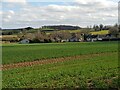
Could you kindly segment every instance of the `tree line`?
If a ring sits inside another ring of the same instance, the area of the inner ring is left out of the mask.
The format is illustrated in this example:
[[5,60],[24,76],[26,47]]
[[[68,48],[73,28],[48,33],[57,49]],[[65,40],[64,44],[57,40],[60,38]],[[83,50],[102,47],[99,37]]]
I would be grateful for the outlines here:
[[[9,37],[9,39],[3,38],[3,40],[9,40],[13,42],[16,41],[14,42],[18,41],[17,42],[24,39],[28,39],[32,42],[35,43],[44,42],[48,43],[46,42],[56,42],[54,41],[59,42],[61,40],[66,40],[72,38],[70,37],[83,38],[85,39],[86,36],[90,35],[91,29],[91,28],[88,27],[83,29],[77,29],[80,30],[79,32],[71,33],[68,31],[63,30],[57,31],[59,30],[53,31],[49,34],[48,34],[43,31],[42,30],[41,28],[37,29],[36,30],[33,34],[33,31],[31,34],[29,31],[35,30],[35,29],[31,27],[26,27],[28,28],[25,28],[21,30],[14,30],[10,31],[12,32],[12,34],[7,30],[6,32],[10,34],[2,34],[5,35],[11,35],[16,34],[18,38],[14,38],[16,37],[10,39]],[[92,31],[98,31],[105,30],[109,30],[109,34],[112,35],[117,38],[120,38],[120,25],[116,24],[112,26],[106,26],[102,24],[98,25],[95,25],[92,27]],[[4,33],[3,31],[2,33]]]

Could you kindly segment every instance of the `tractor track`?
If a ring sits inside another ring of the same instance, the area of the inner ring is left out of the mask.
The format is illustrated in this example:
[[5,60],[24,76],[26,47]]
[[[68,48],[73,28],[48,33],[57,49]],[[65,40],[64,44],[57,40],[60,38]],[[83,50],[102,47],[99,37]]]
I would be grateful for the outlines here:
[[75,56],[63,57],[58,58],[46,59],[34,61],[28,62],[23,62],[11,64],[6,64],[1,66],[0,70],[7,70],[16,68],[25,67],[36,65],[40,65],[54,63],[62,62],[71,60],[75,60],[80,59],[80,60],[85,59],[87,59],[99,56],[112,55],[114,53],[118,53],[116,52],[107,52],[105,53],[100,53],[94,54],[80,55]]

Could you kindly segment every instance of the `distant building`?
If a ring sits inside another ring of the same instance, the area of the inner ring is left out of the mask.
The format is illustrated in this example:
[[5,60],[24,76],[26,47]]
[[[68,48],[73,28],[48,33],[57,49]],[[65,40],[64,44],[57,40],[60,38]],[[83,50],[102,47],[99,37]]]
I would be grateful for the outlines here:
[[97,41],[98,35],[87,35],[86,37],[86,41],[91,42]]
[[69,42],[80,42],[82,40],[79,38],[75,37],[71,37],[69,40]]
[[24,39],[20,41],[20,44],[27,44],[31,42],[27,39]]
[[70,40],[68,39],[62,39],[61,42],[68,42]]

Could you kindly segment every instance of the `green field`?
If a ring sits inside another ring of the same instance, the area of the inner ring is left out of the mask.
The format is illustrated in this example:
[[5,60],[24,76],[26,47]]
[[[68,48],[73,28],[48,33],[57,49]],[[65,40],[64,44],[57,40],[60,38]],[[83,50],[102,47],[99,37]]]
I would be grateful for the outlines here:
[[81,43],[77,42],[75,43],[54,43],[48,44],[50,43],[46,44],[33,44],[23,45],[21,44],[3,45],[2,50],[3,58],[2,56],[3,60],[3,64],[15,63],[19,62],[32,61],[40,59],[53,58],[61,57],[72,56],[86,54],[98,53],[107,52],[113,52],[118,50],[118,44],[115,42],[110,42],[104,43],[100,42],[90,43]]
[[102,30],[100,31],[99,31],[89,32],[94,35],[104,35],[109,34],[109,30]]
[[[41,44],[29,44],[25,45],[17,44],[11,44],[3,45],[3,64],[10,64],[20,62],[28,61],[43,60],[46,58],[51,61],[51,58],[66,57],[70,56],[71,58],[70,60],[67,60],[63,62],[51,63],[40,65],[35,65],[26,67],[22,67],[5,70],[3,70],[3,88],[54,88],[118,88],[119,86],[118,80],[119,81],[120,81],[118,77],[118,69],[120,68],[118,65],[118,43],[116,42],[100,42],[88,43],[85,42],[81,43],[61,43]],[[77,58],[77,59],[71,57],[75,56],[81,56],[81,58]]]

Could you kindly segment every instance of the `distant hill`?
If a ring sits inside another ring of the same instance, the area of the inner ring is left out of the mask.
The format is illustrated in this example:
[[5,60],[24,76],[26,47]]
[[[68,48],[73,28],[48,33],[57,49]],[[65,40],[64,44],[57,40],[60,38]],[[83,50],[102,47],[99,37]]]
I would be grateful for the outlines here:
[[25,27],[27,28],[23,28],[11,29],[3,29],[1,28],[0,30],[4,30],[3,31],[7,30],[11,31],[9,30],[22,30],[20,31],[25,30],[30,30],[35,28],[29,27]]
[[82,28],[78,26],[65,25],[54,25],[52,26],[42,26],[42,29],[51,30],[51,29],[60,30],[77,30]]
[[35,29],[31,27],[25,27],[27,28],[23,28],[11,29],[2,29],[1,27],[1,31],[0,34],[5,35],[11,35],[19,33],[22,31],[26,30],[29,31]]

